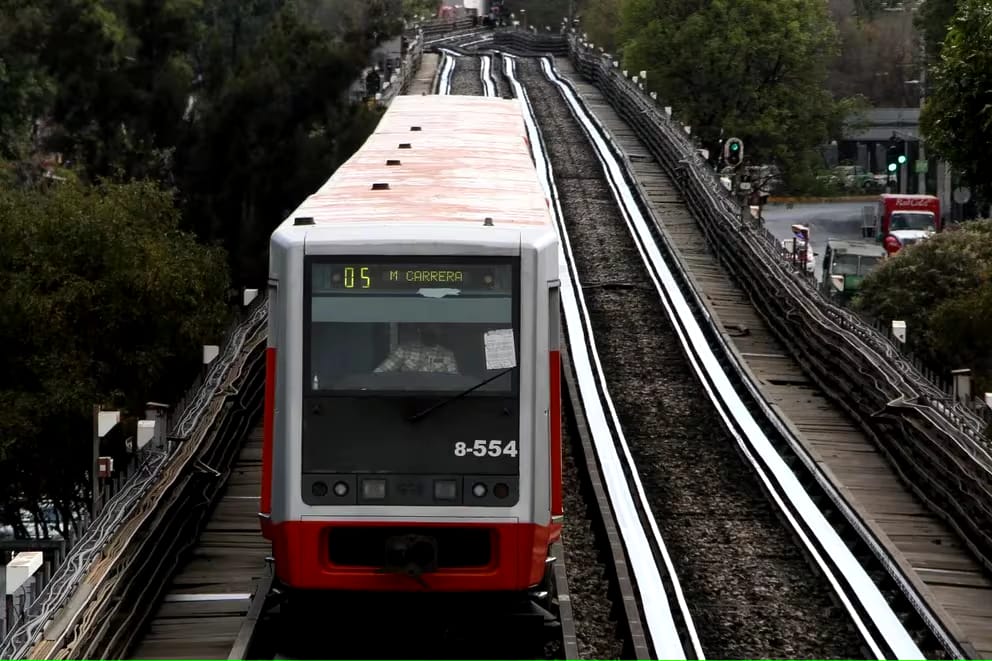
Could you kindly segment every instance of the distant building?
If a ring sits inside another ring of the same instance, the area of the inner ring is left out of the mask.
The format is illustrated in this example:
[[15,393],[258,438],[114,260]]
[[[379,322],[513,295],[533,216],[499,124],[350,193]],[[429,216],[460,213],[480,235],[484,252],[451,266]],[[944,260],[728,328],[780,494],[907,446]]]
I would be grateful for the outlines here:
[[869,172],[882,173],[886,171],[886,148],[893,135],[903,140],[908,152],[908,160],[912,165],[918,158],[920,109],[909,107],[903,108],[891,107],[889,108],[873,108],[847,119],[843,137],[837,144],[837,158],[839,162],[847,162],[860,166]]

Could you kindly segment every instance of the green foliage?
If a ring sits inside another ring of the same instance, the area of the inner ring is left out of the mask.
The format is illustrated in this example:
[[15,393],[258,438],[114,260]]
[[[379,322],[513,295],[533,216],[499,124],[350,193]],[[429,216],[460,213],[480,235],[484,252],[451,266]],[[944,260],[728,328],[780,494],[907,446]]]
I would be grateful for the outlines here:
[[150,183],[87,185],[65,183],[46,189],[0,191],[0,280],[5,284],[0,290],[0,406],[0,474],[16,481],[6,486],[35,503],[43,494],[69,505],[82,493],[89,450],[90,407],[97,403],[137,410],[150,398],[174,402],[185,389],[198,366],[200,343],[217,339],[228,319],[224,303],[228,282],[223,252],[198,245],[192,236],[178,230],[178,213],[169,194]]
[[[98,402],[135,411],[146,399],[174,402],[199,365],[199,344],[216,340],[224,324],[229,262],[235,267],[238,285],[264,283],[269,232],[361,144],[378,120],[378,112],[348,104],[347,89],[366,63],[370,48],[401,28],[401,0],[0,0],[0,277],[5,287],[0,293],[0,404],[0,523],[19,526],[19,507],[36,510],[41,498],[54,498],[64,518],[88,489],[81,479],[89,464],[90,405]],[[55,164],[54,151],[64,153],[72,170]],[[206,249],[192,240],[196,234],[218,247]]]
[[950,23],[956,12],[959,4],[959,0],[927,0],[919,4],[914,22],[918,30],[922,33],[929,59],[934,62],[939,58],[944,40]]
[[264,282],[267,271],[268,237],[278,223],[337,168],[370,133],[379,116],[361,107],[342,106],[339,95],[360,72],[361,62],[347,48],[328,39],[326,33],[303,22],[293,9],[285,8],[269,23],[256,46],[244,58],[215,96],[203,100],[190,145],[182,156],[180,187],[187,198],[187,222],[208,241],[222,241],[229,250],[237,282]]
[[46,15],[37,4],[28,0],[0,0],[0,159],[23,160],[31,153],[35,142],[34,120],[38,118],[48,106],[54,94],[54,84],[50,76],[40,65],[37,44],[39,37],[45,30]]
[[907,77],[916,77],[921,63],[918,58],[920,45],[917,33],[913,26],[913,13],[904,11],[896,12],[873,11],[867,15],[860,15],[859,3],[849,0],[829,0],[830,12],[838,30],[841,46],[839,54],[831,63],[827,85],[836,98],[862,95],[877,107],[917,105],[917,89],[904,83]]
[[836,103],[826,90],[827,63],[836,52],[836,32],[822,0],[715,0],[705,3],[692,0],[627,0],[623,4],[620,37],[624,40],[623,61],[627,70],[648,70],[648,83],[714,154],[719,152],[722,140],[732,135],[743,138],[751,163],[778,163],[792,188],[811,173],[811,151],[834,136],[851,102]]
[[436,17],[439,9],[442,4],[442,0],[403,0],[402,5],[402,11],[403,17],[407,20],[413,20],[420,16],[431,18]]
[[989,147],[992,143],[992,10],[986,0],[961,0],[958,12],[953,19],[941,52],[940,62],[933,69],[934,84],[921,115],[921,126],[926,138],[928,148],[962,172],[981,198],[992,199],[992,162],[989,158]]
[[909,347],[946,377],[947,370],[968,367],[973,368],[979,386],[987,391],[992,385],[992,219],[963,224],[958,230],[944,232],[922,243],[907,247],[870,274],[864,281],[861,294],[853,301],[854,308],[872,317],[886,322],[897,319],[906,321]]
[[190,51],[196,43],[202,9],[200,0],[50,0],[39,5],[46,7],[47,29],[39,59],[55,80],[56,96],[50,113],[56,129],[49,146],[75,161],[90,180],[103,176],[167,178],[171,168],[171,150],[184,131],[183,116],[192,87],[193,71]]
[[581,7],[581,29],[596,46],[602,46],[607,53],[617,53],[621,45],[617,37],[617,30],[620,23],[620,14],[623,0],[589,0]]

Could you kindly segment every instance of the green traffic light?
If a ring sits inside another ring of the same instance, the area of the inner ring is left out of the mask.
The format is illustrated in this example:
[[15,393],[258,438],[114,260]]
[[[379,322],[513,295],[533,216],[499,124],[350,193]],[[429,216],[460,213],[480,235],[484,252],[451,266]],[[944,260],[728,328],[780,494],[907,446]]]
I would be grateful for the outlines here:
[[889,163],[888,166],[888,171],[891,172],[895,172],[898,166],[894,163]]
[[734,142],[730,144],[730,147],[731,151],[738,151],[740,146],[738,142]]
[[905,155],[899,155],[898,157],[898,161],[900,165],[906,163],[907,159]]

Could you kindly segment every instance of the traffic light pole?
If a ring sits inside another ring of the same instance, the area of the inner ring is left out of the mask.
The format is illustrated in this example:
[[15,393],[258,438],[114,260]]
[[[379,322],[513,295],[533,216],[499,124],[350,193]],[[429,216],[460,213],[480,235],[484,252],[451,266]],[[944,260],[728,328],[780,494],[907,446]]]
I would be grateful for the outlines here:
[[909,151],[909,140],[903,140],[903,153],[905,157],[905,161],[899,166],[899,184],[900,194],[906,194],[908,189]]
[[[919,106],[922,113],[926,94],[926,77],[927,67],[925,42],[921,37],[921,60],[922,64],[921,68],[919,88]],[[918,171],[918,188],[917,193],[922,194],[927,194],[927,171]],[[918,152],[918,161],[927,164],[925,152],[923,134],[921,129],[918,129],[919,133]]]
[[[741,221],[745,226],[750,223],[749,191],[742,190],[743,177],[740,171],[744,163],[744,147],[742,139],[731,137],[724,144],[723,152],[724,162],[733,168],[732,190],[734,195],[739,201],[741,208]],[[751,184],[748,180],[748,189]]]

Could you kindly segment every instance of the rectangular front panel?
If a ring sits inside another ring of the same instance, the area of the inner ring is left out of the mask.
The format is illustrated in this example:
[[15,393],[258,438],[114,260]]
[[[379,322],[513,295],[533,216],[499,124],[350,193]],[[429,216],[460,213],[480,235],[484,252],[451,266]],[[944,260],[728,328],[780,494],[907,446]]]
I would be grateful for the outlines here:
[[[301,489],[305,503],[336,504],[467,505],[460,481],[453,497],[435,499],[434,482],[465,475],[502,476],[516,493],[521,449],[519,266],[519,258],[411,257],[388,258],[381,256],[307,257],[305,265],[304,330]],[[394,476],[377,487],[389,493],[369,500],[362,497],[360,485],[365,476]],[[332,483],[320,486],[321,476],[350,476],[348,493],[335,496]],[[509,506],[507,499],[491,503],[487,497],[479,505]]]
[[309,397],[303,415],[304,427],[303,472],[372,472],[513,474],[517,472],[519,452],[519,409],[513,397],[480,396],[453,400],[419,419],[411,422],[411,417],[444,401],[445,397]]

